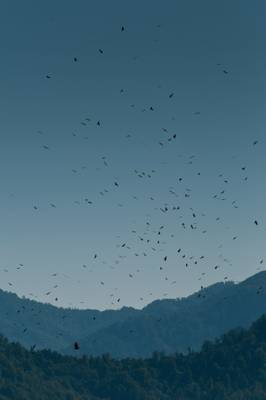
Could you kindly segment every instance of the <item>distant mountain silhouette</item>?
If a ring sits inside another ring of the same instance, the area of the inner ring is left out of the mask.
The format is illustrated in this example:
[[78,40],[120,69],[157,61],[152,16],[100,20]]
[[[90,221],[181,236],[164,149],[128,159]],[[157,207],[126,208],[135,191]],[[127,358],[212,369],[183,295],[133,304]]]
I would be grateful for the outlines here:
[[6,337],[11,341],[18,342],[27,348],[35,344],[37,349],[49,349],[59,351],[78,339],[85,334],[90,334],[94,332],[118,321],[121,321],[138,312],[132,308],[123,308],[117,311],[109,310],[101,312],[97,310],[84,310],[59,308],[48,304],[42,303],[24,298],[20,298],[15,294],[0,290],[0,333]]
[[[215,284],[196,293],[186,298],[173,300],[156,300],[141,310],[125,307],[117,311],[74,310],[58,308],[50,305],[19,298],[13,294],[0,291],[0,332],[10,340],[19,342],[28,348],[35,344],[37,349],[50,349],[71,355],[100,355],[108,353],[112,356],[118,358],[131,357],[148,357],[155,351],[162,351],[166,353],[182,352],[186,353],[188,349],[199,350],[204,340],[211,340],[218,337],[231,329],[239,327],[248,327],[258,318],[266,312],[266,272],[261,272],[238,284],[231,282]],[[74,350],[73,344],[76,340],[79,344],[79,351]]]
[[[198,350],[204,341],[214,339],[231,329],[239,327],[248,327],[258,318],[266,312],[266,272],[261,272],[237,285],[231,282],[215,284],[184,299],[172,300],[162,300],[156,301],[145,307],[141,312],[131,316],[123,321],[119,321],[85,337],[80,342],[80,353],[97,355],[108,353],[115,357],[149,357],[155,351],[163,351],[169,354],[176,352],[186,352],[190,349]],[[67,352],[72,353],[70,347]]]
[[253,324],[249,330],[238,329],[229,332],[214,342],[205,342],[200,352],[190,352],[185,356],[181,354],[166,355],[159,353],[154,353],[152,357],[147,359],[133,359],[117,360],[107,355],[95,358],[89,357],[78,358],[59,355],[58,353],[45,350],[39,351],[28,351],[18,344],[9,342],[4,338],[0,336],[0,400],[126,400],[266,400],[266,316],[263,316]]

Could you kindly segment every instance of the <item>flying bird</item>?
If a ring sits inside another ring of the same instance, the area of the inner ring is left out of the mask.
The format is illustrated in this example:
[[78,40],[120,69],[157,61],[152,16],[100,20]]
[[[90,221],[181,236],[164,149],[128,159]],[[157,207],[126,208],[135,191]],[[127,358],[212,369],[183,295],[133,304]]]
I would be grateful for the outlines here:
[[79,350],[80,348],[79,344],[77,343],[79,342],[74,342],[74,350]]

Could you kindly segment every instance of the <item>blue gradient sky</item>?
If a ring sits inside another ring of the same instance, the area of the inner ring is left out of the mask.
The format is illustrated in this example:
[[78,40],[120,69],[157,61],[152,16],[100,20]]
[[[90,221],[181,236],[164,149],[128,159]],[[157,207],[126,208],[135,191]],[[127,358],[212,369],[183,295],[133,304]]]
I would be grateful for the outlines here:
[[102,0],[48,1],[44,2],[10,0],[1,2],[0,25],[1,58],[0,135],[0,177],[1,181],[0,210],[0,266],[1,288],[60,306],[99,308],[116,308],[126,305],[141,307],[156,298],[185,296],[203,286],[225,279],[242,280],[264,266],[260,263],[265,256],[265,165],[265,91],[266,51],[265,1],[259,0],[206,0],[154,1]]

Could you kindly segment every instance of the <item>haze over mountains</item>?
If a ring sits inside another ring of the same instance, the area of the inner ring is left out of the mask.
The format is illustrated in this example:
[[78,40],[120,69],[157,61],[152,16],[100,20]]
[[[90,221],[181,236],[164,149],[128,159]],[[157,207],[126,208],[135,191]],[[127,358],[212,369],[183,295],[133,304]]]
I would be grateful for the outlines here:
[[[185,352],[189,349],[198,350],[204,341],[216,338],[233,328],[242,327],[248,327],[259,317],[266,312],[266,272],[263,271],[238,284],[232,282],[218,283],[202,290],[186,298],[169,300],[157,300],[140,310],[125,307],[117,311],[109,310],[101,312],[96,310],[79,310],[64,309],[18,297],[14,294],[0,291],[0,332],[11,341],[17,341],[27,348],[46,349],[56,350],[64,354],[83,355],[100,355],[108,353],[112,356],[118,358],[131,357],[150,357],[154,351],[162,351],[166,353]],[[80,350],[75,351],[73,344],[76,340],[79,344]]]

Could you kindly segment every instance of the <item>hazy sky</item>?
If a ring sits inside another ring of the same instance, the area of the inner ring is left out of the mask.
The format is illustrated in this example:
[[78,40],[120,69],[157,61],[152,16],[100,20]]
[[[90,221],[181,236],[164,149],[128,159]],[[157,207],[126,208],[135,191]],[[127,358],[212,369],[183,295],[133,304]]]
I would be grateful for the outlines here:
[[67,0],[61,1],[7,0],[0,3],[1,78],[0,131],[0,268],[1,288],[61,306],[89,307],[103,309],[129,305],[141,307],[156,298],[185,296],[203,286],[225,279],[241,280],[265,267],[261,262],[266,255],[265,239],[266,217],[265,161],[266,79],[266,4],[264,0],[133,0]]

